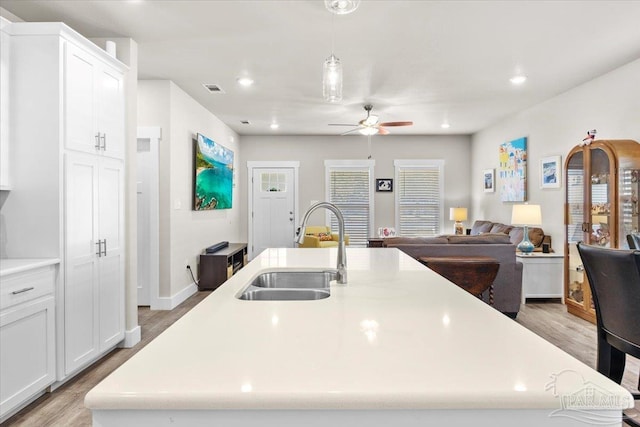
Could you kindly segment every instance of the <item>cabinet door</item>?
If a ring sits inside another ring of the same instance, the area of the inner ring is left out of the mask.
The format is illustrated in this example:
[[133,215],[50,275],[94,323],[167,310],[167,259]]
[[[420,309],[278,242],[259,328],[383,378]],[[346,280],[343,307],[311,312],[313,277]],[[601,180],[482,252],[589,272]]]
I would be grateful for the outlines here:
[[65,273],[64,302],[65,372],[69,374],[98,355],[98,322],[97,261],[98,243],[96,222],[98,203],[98,158],[94,155],[88,155],[77,153],[67,153],[65,168],[65,221],[66,225],[65,244]]
[[[0,190],[10,190],[9,159],[9,78],[10,38],[11,36],[5,32],[3,27],[0,31]],[[1,21],[0,25],[4,25]]]
[[66,148],[91,153],[97,153],[99,144],[96,126],[96,84],[95,80],[96,70],[95,58],[79,48],[70,43],[65,43],[64,83],[64,98],[65,142]]
[[123,224],[124,213],[123,202],[124,176],[123,161],[106,158],[101,158],[99,166],[99,187],[98,214],[99,228],[98,237],[102,242],[102,252],[98,258],[99,268],[98,288],[99,292],[99,335],[101,352],[112,347],[124,338],[124,291]]
[[121,73],[103,64],[98,72],[98,85],[97,89],[98,95],[98,131],[100,134],[103,154],[108,156],[122,159],[124,156],[124,141],[125,137],[124,124],[124,102],[123,77]]
[[54,382],[55,378],[55,341],[54,300],[52,296],[35,300],[4,311],[0,316],[0,387],[0,417],[5,415],[28,399]]

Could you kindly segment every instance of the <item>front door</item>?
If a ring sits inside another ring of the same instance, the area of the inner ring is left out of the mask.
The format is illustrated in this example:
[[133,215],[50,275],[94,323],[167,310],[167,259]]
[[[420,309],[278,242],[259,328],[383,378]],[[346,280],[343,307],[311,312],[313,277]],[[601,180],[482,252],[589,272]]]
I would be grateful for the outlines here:
[[289,248],[294,247],[294,235],[296,215],[295,208],[295,189],[294,168],[257,168],[252,168],[252,204],[253,212],[250,212],[250,220],[252,224],[252,237],[251,241],[252,249],[252,256],[255,257],[265,249],[270,247],[277,248]]

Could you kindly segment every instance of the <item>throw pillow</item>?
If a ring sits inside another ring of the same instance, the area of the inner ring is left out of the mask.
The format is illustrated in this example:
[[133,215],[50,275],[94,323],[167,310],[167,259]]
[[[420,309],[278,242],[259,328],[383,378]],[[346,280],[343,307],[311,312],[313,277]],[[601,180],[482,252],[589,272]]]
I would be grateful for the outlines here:
[[330,234],[324,233],[318,233],[318,237],[320,241],[330,241],[332,240],[332,236]]

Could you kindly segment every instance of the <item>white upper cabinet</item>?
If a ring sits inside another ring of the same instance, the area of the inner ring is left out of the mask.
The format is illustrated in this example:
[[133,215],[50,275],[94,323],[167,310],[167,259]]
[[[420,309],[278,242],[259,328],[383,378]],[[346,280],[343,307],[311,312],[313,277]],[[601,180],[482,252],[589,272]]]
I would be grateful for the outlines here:
[[64,115],[66,136],[65,141],[66,148],[81,151],[92,153],[98,152],[96,110],[95,71],[96,67],[94,58],[83,50],[68,43],[66,47],[64,69]]
[[97,153],[117,158],[124,158],[124,119],[123,78],[122,73],[114,69],[87,52],[67,42],[65,54],[64,77],[65,83],[64,89],[65,93],[66,148],[91,153]]
[[9,95],[9,69],[10,47],[10,35],[4,31],[9,22],[0,17],[0,190],[10,190],[9,140],[9,105],[10,100]]
[[124,145],[125,133],[124,122],[123,79],[122,74],[111,68],[104,65],[99,71],[97,82],[98,103],[97,128],[100,135],[102,151],[105,155],[116,158],[124,158]]

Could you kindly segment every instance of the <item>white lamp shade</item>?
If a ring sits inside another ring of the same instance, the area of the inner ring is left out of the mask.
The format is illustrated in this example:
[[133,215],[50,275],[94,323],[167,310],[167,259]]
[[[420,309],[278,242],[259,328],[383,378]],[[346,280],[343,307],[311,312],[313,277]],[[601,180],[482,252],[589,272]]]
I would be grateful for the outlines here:
[[541,213],[540,205],[524,204],[518,205],[513,205],[511,222],[512,225],[542,225]]
[[467,219],[467,208],[457,207],[453,208],[450,208],[450,220],[459,221],[466,221]]

